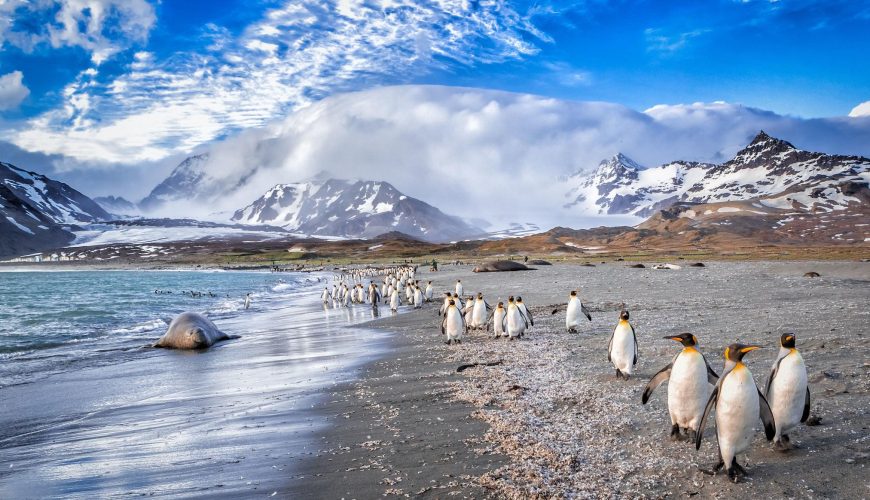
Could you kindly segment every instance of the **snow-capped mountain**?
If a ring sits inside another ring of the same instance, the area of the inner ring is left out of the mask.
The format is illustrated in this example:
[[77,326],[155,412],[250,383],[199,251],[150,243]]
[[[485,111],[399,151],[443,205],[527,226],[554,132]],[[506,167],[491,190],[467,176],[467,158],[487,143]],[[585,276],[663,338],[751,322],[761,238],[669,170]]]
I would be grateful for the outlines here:
[[766,206],[775,208],[826,211],[845,208],[851,203],[860,203],[860,198],[853,196],[855,189],[867,185],[870,180],[870,159],[856,156],[831,155],[800,150],[788,142],[771,137],[762,131],[732,159],[722,164],[677,161],[654,168],[644,168],[622,154],[601,162],[593,173],[580,172],[569,177],[568,207],[575,206],[597,213],[648,216],[677,202],[704,203],[757,199]]
[[109,195],[111,196],[97,197],[93,198],[93,201],[112,214],[126,216],[133,215],[138,213],[138,209],[135,204],[122,197]]
[[445,214],[438,209],[420,200],[404,195],[387,182],[330,179],[276,185],[248,206],[235,212],[231,220],[246,224],[267,224],[279,226],[296,233],[361,238],[370,238],[392,231],[397,231],[428,241],[450,241],[481,234],[481,230],[470,225],[459,218]]
[[[182,162],[139,203],[139,207],[145,211],[155,210],[167,202],[190,199],[192,197],[206,197],[217,193],[218,188],[214,183],[206,183],[207,172],[203,168],[208,161],[209,153],[205,153],[189,157]],[[209,192],[203,192],[206,184],[210,187]]]
[[9,164],[0,162],[0,252],[0,256],[16,255],[68,243],[75,237],[67,228],[74,225],[90,223],[109,219],[110,215],[92,200],[64,183],[53,180],[43,175],[21,169]]

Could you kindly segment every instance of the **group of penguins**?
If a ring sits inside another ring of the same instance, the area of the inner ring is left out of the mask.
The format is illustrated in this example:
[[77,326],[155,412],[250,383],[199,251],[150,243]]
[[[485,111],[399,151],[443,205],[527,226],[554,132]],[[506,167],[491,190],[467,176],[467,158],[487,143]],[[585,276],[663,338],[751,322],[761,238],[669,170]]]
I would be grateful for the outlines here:
[[[663,337],[680,343],[682,348],[667,365],[657,372],[647,384],[641,398],[642,404],[646,404],[657,387],[668,380],[667,402],[671,421],[671,438],[675,440],[689,439],[699,450],[708,418],[715,413],[719,458],[710,473],[715,474],[724,467],[729,478],[736,482],[747,473],[735,457],[750,447],[759,417],[763,425],[766,438],[781,452],[791,448],[788,432],[809,418],[810,398],[806,367],[802,356],[795,346],[795,333],[784,333],[780,339],[780,349],[763,393],[757,386],[751,372],[743,360],[746,354],[762,346],[733,343],[724,350],[725,365],[721,376],[716,373],[699,349],[697,336],[689,333]],[[441,330],[448,344],[461,343],[463,335],[470,329],[492,329],[496,337],[521,338],[529,326],[534,325],[532,314],[520,298],[509,297],[507,307],[500,301],[494,310],[479,293],[463,305],[461,298],[463,289],[461,280],[456,282],[455,293],[445,292],[444,302],[439,311],[442,317]],[[608,360],[616,369],[616,378],[630,379],[638,360],[638,345],[637,336],[628,311],[623,309],[619,315],[619,320],[608,341]],[[584,319],[591,322],[591,314],[576,292],[571,290],[566,311],[566,331],[576,334]]]
[[[431,301],[434,293],[431,280],[424,289],[419,281],[415,279],[417,266],[398,266],[396,267],[355,269],[347,272],[334,275],[332,290],[325,288],[321,294],[321,299],[324,305],[332,303],[334,307],[348,307],[354,304],[368,304],[375,308],[383,301],[388,301],[390,308],[393,312],[398,311],[398,307],[405,303],[420,309],[425,302]],[[380,287],[374,281],[370,279],[366,287],[362,282],[368,278],[372,278],[377,276],[384,276]]]

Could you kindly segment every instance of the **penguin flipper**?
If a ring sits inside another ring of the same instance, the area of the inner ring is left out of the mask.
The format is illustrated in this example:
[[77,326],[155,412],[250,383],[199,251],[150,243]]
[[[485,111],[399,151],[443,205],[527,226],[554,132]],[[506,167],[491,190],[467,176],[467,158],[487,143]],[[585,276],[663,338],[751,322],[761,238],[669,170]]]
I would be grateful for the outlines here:
[[653,391],[666,380],[668,380],[670,376],[673,363],[670,363],[654,375],[647,384],[642,395],[642,404],[646,404]]
[[534,322],[532,314],[529,308],[527,306],[526,308],[526,312],[528,316],[529,321],[532,326],[534,326]]
[[586,316],[589,321],[592,321],[592,319],[591,315],[589,311],[584,304],[581,303],[581,312]]
[[695,443],[696,449],[700,449],[702,439],[707,420],[713,407],[717,403],[720,388],[720,384],[718,382],[713,390],[707,403],[701,420],[697,430]]
[[706,357],[702,356],[706,366],[708,383],[712,385],[716,385],[719,379],[719,376],[707,361]]
[[802,416],[800,422],[804,422],[808,419],[810,411],[810,400],[811,402],[809,386],[807,387],[805,401]]
[[614,337],[615,333],[615,329],[611,334],[608,343],[608,354],[607,358],[608,362],[611,362],[611,356],[612,344]]
[[766,437],[769,442],[774,438],[776,432],[774,418],[767,399],[762,395],[760,390],[758,390],[760,411],[760,417],[763,423]]
[[772,383],[778,373],[778,371],[780,364],[785,357],[786,356],[780,356],[775,363],[771,370],[764,393],[765,397],[769,397]]
[[636,365],[638,360],[638,344],[635,330],[633,326],[629,322],[629,325],[631,329],[634,342],[635,351],[634,352],[633,365]]

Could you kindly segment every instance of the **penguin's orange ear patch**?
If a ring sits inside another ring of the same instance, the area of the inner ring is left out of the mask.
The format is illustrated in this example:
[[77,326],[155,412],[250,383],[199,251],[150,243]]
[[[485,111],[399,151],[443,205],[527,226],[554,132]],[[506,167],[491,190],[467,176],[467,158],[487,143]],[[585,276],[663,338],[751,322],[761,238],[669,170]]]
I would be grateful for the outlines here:
[[726,347],[724,354],[725,359],[730,360],[730,347]]

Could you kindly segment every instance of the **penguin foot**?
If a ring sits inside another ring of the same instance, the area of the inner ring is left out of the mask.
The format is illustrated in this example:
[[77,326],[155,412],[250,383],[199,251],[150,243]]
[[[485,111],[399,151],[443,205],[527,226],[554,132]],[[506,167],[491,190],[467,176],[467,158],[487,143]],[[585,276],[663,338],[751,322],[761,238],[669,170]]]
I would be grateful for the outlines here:
[[735,457],[732,461],[731,465],[728,469],[728,476],[733,482],[738,483],[740,480],[748,475],[745,469],[737,462]]
[[671,427],[670,438],[673,441],[680,441],[682,438],[679,425],[675,424]]
[[693,429],[688,429],[687,432],[688,441],[694,443],[696,440],[697,436],[697,432]]
[[724,466],[724,461],[720,458],[718,462],[709,469],[705,469],[699,468],[699,471],[705,474],[712,475],[716,475]]

